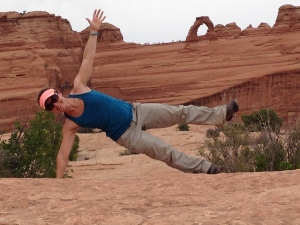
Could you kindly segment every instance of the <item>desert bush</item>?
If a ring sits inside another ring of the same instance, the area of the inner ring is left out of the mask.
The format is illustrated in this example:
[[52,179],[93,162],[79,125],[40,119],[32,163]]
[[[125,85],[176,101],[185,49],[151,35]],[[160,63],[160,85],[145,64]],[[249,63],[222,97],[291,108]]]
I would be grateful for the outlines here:
[[189,131],[189,127],[188,124],[184,123],[181,123],[180,125],[179,123],[177,129],[180,131]]
[[[2,149],[3,161],[1,166],[3,175],[7,177],[30,177],[34,178],[45,177],[55,177],[56,173],[56,156],[59,149],[62,138],[62,125],[55,120],[55,114],[45,111],[38,111],[34,119],[30,120],[29,125],[22,125],[18,122],[14,123],[15,130],[7,141],[2,141],[1,144],[0,149]],[[77,158],[78,152],[79,139],[77,136],[70,155],[70,160],[74,160]]]
[[[278,126],[274,127],[268,122],[259,123],[260,128],[260,132],[251,132],[242,124],[225,124],[220,130],[224,135],[207,140],[199,146],[198,155],[204,157],[208,160],[219,165],[230,167],[236,172],[257,171],[276,171],[294,169],[300,168],[300,122],[296,122],[293,127],[282,134],[278,131]],[[267,117],[266,121],[270,121]],[[250,126],[251,130],[254,128]]]
[[255,154],[255,162],[254,166],[256,171],[276,171],[281,170],[280,164],[286,160],[286,156],[285,152],[284,141],[280,136],[279,132],[272,132],[272,128],[263,126],[261,131],[256,133],[257,135],[251,139],[251,143],[250,144]]
[[248,133],[244,130],[235,128],[234,124],[226,124],[221,128],[221,132],[225,134],[220,137],[214,137],[211,139],[205,140],[205,142],[199,146],[198,156],[199,155],[216,164],[224,166],[229,167],[234,171],[240,171],[244,172],[249,171],[253,171],[252,158],[252,152],[248,146],[249,140]]
[[9,173],[10,174],[7,167],[5,163],[5,151],[2,149],[0,149],[0,177],[9,177]]
[[285,141],[286,145],[286,152],[288,161],[290,164],[291,169],[300,169],[300,120],[298,119],[297,119],[291,128],[287,130],[286,135]]
[[260,131],[264,129],[270,129],[270,131],[275,132],[279,132],[283,122],[281,118],[279,118],[277,114],[271,109],[262,109],[260,110],[255,112],[249,115],[242,115],[242,117],[241,118],[246,128],[251,131]]
[[214,128],[211,128],[207,129],[206,133],[206,137],[209,138],[215,138],[220,136],[220,132],[219,128],[215,127],[217,128],[212,129]]

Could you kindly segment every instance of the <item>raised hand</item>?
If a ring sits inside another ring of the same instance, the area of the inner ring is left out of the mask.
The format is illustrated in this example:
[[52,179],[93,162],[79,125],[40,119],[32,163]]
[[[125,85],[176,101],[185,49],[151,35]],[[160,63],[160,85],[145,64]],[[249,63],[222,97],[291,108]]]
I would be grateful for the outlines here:
[[90,31],[98,31],[100,28],[102,23],[106,17],[107,16],[103,16],[103,10],[102,12],[99,8],[98,10],[94,10],[93,17],[91,21],[89,18],[87,18],[85,19],[89,22],[90,26]]

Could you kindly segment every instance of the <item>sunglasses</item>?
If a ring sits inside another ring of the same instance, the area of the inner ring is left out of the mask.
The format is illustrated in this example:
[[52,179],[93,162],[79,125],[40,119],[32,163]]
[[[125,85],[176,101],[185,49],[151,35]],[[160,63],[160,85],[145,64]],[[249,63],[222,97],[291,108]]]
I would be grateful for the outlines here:
[[57,91],[54,92],[55,94],[49,97],[45,102],[50,98],[51,102],[46,105],[45,104],[45,109],[48,111],[52,111],[54,108],[54,103],[57,103],[59,99],[59,96]]

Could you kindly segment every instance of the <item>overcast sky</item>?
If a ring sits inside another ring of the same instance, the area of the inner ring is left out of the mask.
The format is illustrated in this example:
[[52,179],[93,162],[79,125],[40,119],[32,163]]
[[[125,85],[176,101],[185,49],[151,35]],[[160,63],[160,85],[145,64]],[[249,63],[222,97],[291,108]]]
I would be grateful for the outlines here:
[[[171,42],[185,39],[189,29],[193,24],[197,16],[209,16],[214,25],[221,24],[225,25],[234,21],[241,29],[245,29],[251,23],[253,27],[257,27],[261,22],[267,23],[271,26],[274,25],[278,12],[279,7],[286,4],[290,4],[296,6],[300,6],[300,0],[0,0],[2,12],[13,11],[21,12],[26,11],[44,11],[58,15],[70,21],[73,31],[81,31],[89,25],[85,19],[87,17],[91,18],[94,9],[99,8],[103,10],[106,16],[105,22],[110,23],[121,29],[125,42],[146,43]],[[198,29],[198,36],[206,33],[207,28],[203,25]]]

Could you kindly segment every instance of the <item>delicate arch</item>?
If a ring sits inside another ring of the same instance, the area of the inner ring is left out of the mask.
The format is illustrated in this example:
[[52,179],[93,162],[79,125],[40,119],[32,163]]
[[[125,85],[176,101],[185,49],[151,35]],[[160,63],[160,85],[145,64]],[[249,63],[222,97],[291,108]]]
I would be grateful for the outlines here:
[[208,16],[200,16],[202,17],[197,17],[196,20],[193,25],[192,25],[186,38],[186,42],[197,41],[199,40],[198,35],[197,36],[198,29],[201,25],[205,24],[208,28],[208,32],[214,30],[214,25],[213,23]]

